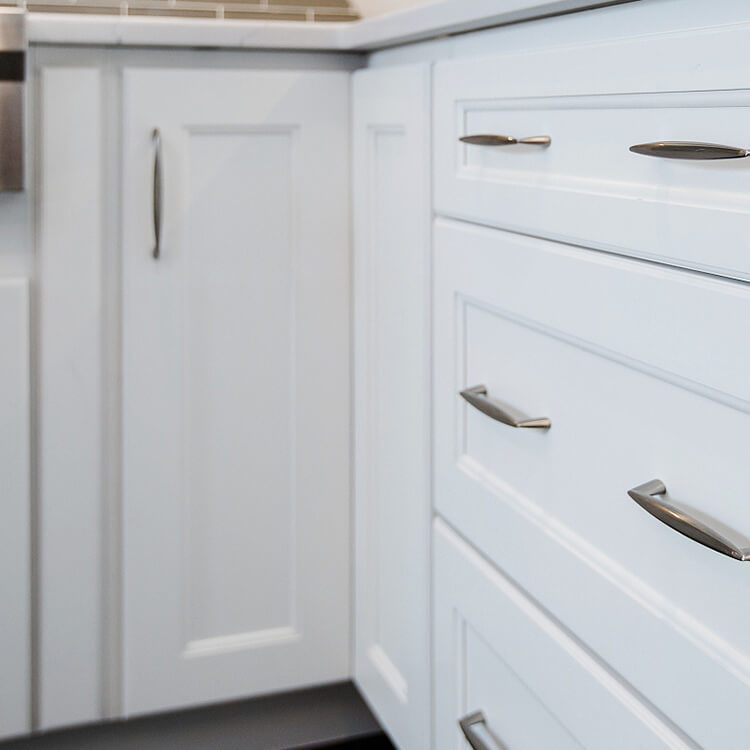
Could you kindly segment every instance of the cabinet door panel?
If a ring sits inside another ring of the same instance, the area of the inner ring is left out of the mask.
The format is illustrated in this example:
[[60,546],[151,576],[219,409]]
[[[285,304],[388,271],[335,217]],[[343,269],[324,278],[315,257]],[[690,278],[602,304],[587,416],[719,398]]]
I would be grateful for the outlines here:
[[363,71],[355,74],[353,87],[355,204],[355,380],[356,676],[359,686],[398,745],[413,750],[429,747],[429,358],[429,67],[420,65],[396,69]]
[[[260,693],[346,677],[348,673],[348,424],[347,83],[346,74],[213,71],[127,71],[125,75],[124,254],[124,366],[125,690],[127,711],[138,712]],[[164,198],[161,255],[152,258],[152,129],[161,131]]]
[[0,528],[0,659],[0,738],[30,731],[30,574],[29,417],[30,411],[28,285],[24,279],[0,279],[0,391],[2,402],[0,425],[0,462],[2,522]]

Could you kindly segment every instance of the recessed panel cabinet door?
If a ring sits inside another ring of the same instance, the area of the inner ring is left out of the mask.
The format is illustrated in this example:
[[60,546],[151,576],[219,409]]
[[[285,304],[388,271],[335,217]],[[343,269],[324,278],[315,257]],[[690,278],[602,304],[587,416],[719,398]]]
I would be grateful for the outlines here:
[[429,697],[429,434],[430,373],[429,362],[429,241],[430,237],[429,166],[429,65],[416,65],[400,68],[357,72],[353,84],[353,135],[355,246],[355,517],[356,580],[355,677],[360,688],[397,745],[404,750],[427,750],[430,746]]
[[348,77],[347,73],[129,70],[124,74],[123,295],[123,464],[125,710],[129,714],[268,692],[343,678],[349,674],[349,440]]

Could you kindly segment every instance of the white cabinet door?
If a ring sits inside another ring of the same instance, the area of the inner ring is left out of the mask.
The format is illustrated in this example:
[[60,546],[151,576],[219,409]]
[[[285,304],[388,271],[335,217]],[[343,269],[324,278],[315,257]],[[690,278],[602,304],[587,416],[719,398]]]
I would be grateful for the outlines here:
[[429,67],[423,65],[355,73],[353,88],[353,129],[355,248],[355,485],[356,585],[355,672],[357,683],[397,745],[405,750],[429,749],[429,452],[429,235]]
[[[347,73],[141,70],[124,73],[123,256],[123,465],[125,711],[134,713],[268,692],[344,678],[349,674],[349,380],[348,77]],[[160,129],[163,184],[161,255],[155,260],[153,219],[154,127]]]
[[28,285],[25,279],[0,279],[0,429],[0,506],[3,512],[0,533],[0,738],[30,731],[30,563],[29,426],[30,402]]

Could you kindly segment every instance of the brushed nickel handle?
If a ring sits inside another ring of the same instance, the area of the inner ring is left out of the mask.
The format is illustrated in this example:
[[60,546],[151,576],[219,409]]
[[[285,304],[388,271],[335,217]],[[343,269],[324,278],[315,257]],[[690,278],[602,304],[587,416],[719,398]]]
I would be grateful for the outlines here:
[[664,141],[634,145],[629,148],[631,152],[643,155],[664,158],[690,160],[714,160],[744,158],[750,155],[750,151],[745,149],[711,143],[672,141]]
[[153,218],[155,242],[152,255],[155,260],[160,259],[161,249],[162,217],[163,195],[162,158],[162,151],[161,134],[159,129],[155,128],[152,133],[152,141],[154,148],[153,196]]
[[512,136],[488,134],[466,135],[458,139],[462,142],[471,145],[490,146],[494,147],[521,144],[547,146],[551,145],[551,137],[546,135],[532,136],[528,137],[518,138]]
[[547,418],[526,418],[515,410],[488,397],[486,385],[478,385],[459,392],[461,397],[478,410],[495,420],[515,428],[536,428],[547,429],[551,427],[551,421]]
[[507,750],[506,746],[499,742],[490,731],[487,725],[483,712],[479,711],[470,714],[459,720],[459,725],[466,739],[473,750]]
[[680,533],[709,548],[740,561],[750,561],[750,551],[738,537],[733,540],[727,532],[722,533],[710,527],[687,512],[661,498],[668,491],[665,485],[660,479],[654,479],[628,491],[628,495],[645,510],[659,520]]

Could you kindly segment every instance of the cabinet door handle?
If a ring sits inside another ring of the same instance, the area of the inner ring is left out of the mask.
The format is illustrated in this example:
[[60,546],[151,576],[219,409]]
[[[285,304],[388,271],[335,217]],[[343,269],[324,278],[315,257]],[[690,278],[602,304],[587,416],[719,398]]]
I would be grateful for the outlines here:
[[487,726],[485,717],[483,712],[479,711],[470,714],[459,720],[459,725],[466,739],[473,750],[507,750],[506,746],[499,742],[492,734]]
[[750,155],[750,151],[745,149],[711,143],[672,141],[657,142],[633,145],[629,150],[634,153],[649,156],[672,159],[695,160],[714,160],[744,158]]
[[546,135],[532,136],[528,137],[518,138],[512,136],[488,134],[466,135],[458,139],[462,142],[471,145],[490,146],[494,147],[520,144],[546,146],[551,145],[551,137]]
[[551,420],[545,417],[537,418],[524,418],[517,414],[513,414],[509,408],[488,397],[486,385],[478,385],[459,392],[461,397],[478,410],[495,420],[515,428],[536,428],[547,429],[551,427]]
[[152,253],[153,259],[160,259],[161,250],[162,215],[163,199],[162,153],[161,133],[159,129],[155,128],[152,133],[152,141],[154,149],[153,195],[153,218],[155,242]]
[[628,491],[628,495],[645,510],[659,520],[680,533],[709,548],[740,561],[750,561],[750,550],[739,537],[732,539],[730,534],[713,529],[684,510],[660,498],[668,492],[665,485],[660,479],[654,479]]

